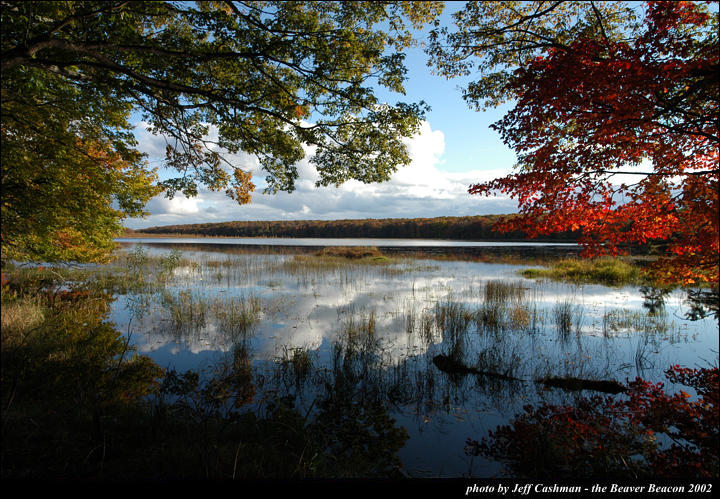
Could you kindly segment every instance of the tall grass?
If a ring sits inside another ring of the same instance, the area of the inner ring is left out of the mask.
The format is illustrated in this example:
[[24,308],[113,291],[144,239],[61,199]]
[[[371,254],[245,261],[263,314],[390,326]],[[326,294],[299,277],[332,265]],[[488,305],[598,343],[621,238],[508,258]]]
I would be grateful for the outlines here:
[[498,303],[519,302],[524,298],[525,290],[521,282],[509,282],[496,280],[486,281],[483,291],[483,295],[485,303]]
[[575,307],[572,301],[564,301],[558,303],[553,307],[552,316],[557,330],[561,337],[567,337],[572,330]]
[[652,311],[648,310],[644,312],[640,311],[624,309],[612,309],[604,312],[602,320],[602,331],[605,336],[611,336],[618,333],[641,333],[645,335],[663,335],[668,333],[672,327],[668,324],[666,315],[658,312],[657,310]]
[[262,304],[260,300],[253,295],[227,298],[215,298],[211,304],[210,309],[216,321],[219,330],[229,335],[234,338],[245,338],[260,321],[262,312]]
[[[263,411],[251,412],[248,405],[255,397],[256,383],[248,349],[234,347],[231,358],[206,379],[191,371],[183,373],[162,370],[146,357],[126,354],[129,347],[123,336],[106,321],[110,296],[85,289],[75,290],[51,277],[35,275],[34,283],[45,282],[40,289],[19,285],[17,281],[2,279],[2,373],[3,477],[33,479],[89,479],[256,478],[394,476],[400,463],[395,456],[407,438],[405,430],[397,428],[382,404],[363,404],[352,384],[336,385],[344,389],[317,395],[318,419],[278,403],[264,402]],[[165,288],[161,298],[175,309],[179,323],[200,323],[202,314],[222,317],[228,323],[248,327],[257,317],[260,302],[249,297],[213,301],[201,293]],[[290,349],[285,357],[297,380],[306,379],[314,370],[311,352],[306,349]],[[351,337],[374,337],[376,327],[374,311],[355,324]],[[151,258],[141,264],[152,265]]]
[[541,319],[536,305],[532,304],[526,295],[526,289],[522,282],[509,282],[493,280],[485,283],[481,293],[483,300],[482,304],[478,306],[475,316],[475,321],[479,331],[498,333],[504,331],[515,330],[529,332],[536,332]]
[[362,259],[371,259],[371,261],[388,261],[387,257],[375,247],[366,247],[362,246],[350,247],[331,246],[324,248],[317,253],[316,256],[323,257],[341,257],[341,258],[357,260]]
[[639,283],[641,278],[640,269],[635,265],[619,258],[607,257],[602,257],[594,259],[566,258],[553,263],[547,268],[538,269],[534,268],[522,271],[522,275],[528,278],[547,278],[560,281],[566,281],[578,283],[597,283],[612,286],[619,286]]
[[312,371],[314,362],[312,352],[306,347],[291,347],[287,345],[283,345],[280,354],[276,357],[276,361],[280,366],[283,379],[292,379],[295,388],[298,389],[308,377]]
[[472,312],[464,304],[448,300],[447,302],[435,304],[435,320],[438,328],[442,334],[443,342],[446,346],[446,352],[448,356],[454,360],[459,361],[463,359],[466,346],[468,328],[472,320],[473,316]]
[[199,329],[205,326],[206,322],[206,312],[208,309],[209,299],[200,292],[189,289],[181,290],[177,294],[165,289],[160,294],[160,304],[169,317],[174,327],[181,330],[195,329]]
[[0,309],[3,346],[6,341],[11,342],[22,342],[24,338],[45,321],[47,311],[40,296],[25,295],[12,300],[3,301],[2,309]]

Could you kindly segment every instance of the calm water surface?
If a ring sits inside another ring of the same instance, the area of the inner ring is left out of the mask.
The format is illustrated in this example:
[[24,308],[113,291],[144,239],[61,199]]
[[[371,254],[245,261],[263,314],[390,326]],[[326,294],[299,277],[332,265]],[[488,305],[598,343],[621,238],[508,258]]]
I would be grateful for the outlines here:
[[157,244],[161,243],[180,244],[214,244],[264,246],[316,246],[320,247],[331,246],[365,246],[388,247],[513,247],[563,246],[576,247],[576,243],[530,242],[493,242],[426,239],[412,239],[398,238],[394,239],[362,238],[267,238],[260,237],[250,238],[208,238],[202,237],[192,238],[178,237],[168,238],[158,237],[156,238],[117,238],[116,242],[125,243]]
[[[640,376],[653,381],[666,381],[662,373],[673,363],[697,368],[718,364],[718,325],[713,316],[693,321],[685,319],[691,307],[683,290],[673,291],[650,311],[648,298],[635,287],[612,288],[598,285],[574,285],[525,279],[519,275],[522,266],[474,262],[403,258],[375,265],[332,265],[289,253],[231,253],[199,246],[185,251],[163,291],[148,298],[130,294],[117,298],[111,319],[130,336],[131,343],[162,366],[181,370],[210,368],[241,342],[250,354],[260,397],[293,397],[297,406],[310,408],[342,346],[361,350],[358,388],[382,391],[391,415],[411,436],[400,454],[405,472],[412,476],[494,476],[500,472],[500,464],[464,455],[465,439],[486,437],[488,431],[506,422],[527,403],[572,402],[574,397],[596,393],[548,389],[532,380],[551,375],[624,381]],[[434,356],[451,354],[469,366],[514,377],[518,382],[478,375],[452,376],[433,365]],[[311,361],[314,374],[301,378],[289,376],[286,368],[294,352],[304,352]],[[198,243],[197,239],[128,240],[127,252],[141,242],[148,255],[168,255],[168,248],[154,247],[153,243]],[[239,312],[251,310],[257,320],[251,327],[238,329]],[[196,307],[193,318],[178,319],[178,309]],[[367,245],[382,246],[375,239]]]

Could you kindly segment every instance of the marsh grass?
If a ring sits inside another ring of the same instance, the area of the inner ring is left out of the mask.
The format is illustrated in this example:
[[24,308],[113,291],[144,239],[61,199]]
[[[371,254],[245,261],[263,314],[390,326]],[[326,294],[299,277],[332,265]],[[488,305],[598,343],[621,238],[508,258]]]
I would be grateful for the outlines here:
[[517,343],[505,342],[495,342],[483,349],[479,353],[477,359],[477,366],[479,370],[499,375],[498,377],[515,378],[519,376],[523,358],[522,354],[518,349]]
[[571,332],[573,328],[573,321],[575,310],[575,306],[572,301],[567,300],[558,303],[553,307],[552,314],[554,323],[559,334],[562,338],[566,338]]
[[365,312],[361,312],[357,318],[353,309],[344,314],[340,336],[352,349],[359,345],[362,348],[373,347],[376,343],[376,329],[377,325],[375,308]]
[[[228,370],[212,374],[213,382],[189,377],[175,380],[187,394],[185,407],[166,400],[149,419],[139,418],[135,427],[139,436],[133,443],[144,450],[144,438],[172,473],[175,462],[184,476],[316,476],[320,472],[357,473],[344,451],[367,448],[366,443],[385,439],[389,420],[375,417],[374,408],[391,404],[424,426],[436,415],[452,420],[462,404],[497,404],[499,413],[504,405],[535,396],[533,384],[516,382],[544,369],[546,376],[569,375],[579,377],[596,368],[597,361],[583,356],[590,342],[580,335],[584,311],[573,299],[554,304],[538,298],[538,286],[528,286],[528,281],[469,277],[458,296],[443,274],[441,284],[411,274],[439,268],[404,260],[376,260],[376,256],[242,254],[242,258],[184,257],[172,253],[156,256],[136,252],[129,262],[118,259],[113,268],[123,270],[123,276],[101,275],[103,270],[61,269],[56,272],[91,282],[100,289],[125,289],[153,301],[177,329],[211,331],[213,325],[243,353],[228,358]],[[328,325],[329,347],[280,346],[274,357],[253,363],[251,332],[262,345],[272,327],[305,320],[291,278],[314,290],[316,306],[329,288],[334,293],[344,286],[356,286],[359,294],[347,293],[350,302],[366,304],[338,308],[337,322]],[[28,279],[55,293],[53,300],[20,296],[3,302],[3,349],[6,341],[5,330],[16,330],[18,339],[49,321],[48,307],[71,308],[58,278],[28,270]],[[652,319],[633,311],[612,310],[603,315],[603,330],[608,337],[621,331],[663,332],[662,312]],[[627,366],[635,362],[637,370],[652,364],[651,333],[632,343]],[[448,376],[431,362],[439,352],[468,367],[465,378]],[[398,279],[365,301],[365,279]],[[53,361],[71,356],[67,351],[36,348],[33,357]],[[412,298],[393,295],[393,285],[411,287],[406,278],[412,278]],[[357,422],[369,423],[370,438],[358,441]],[[577,342],[555,342],[555,328],[564,340],[575,330]],[[251,406],[233,407],[235,398],[249,405],[257,387],[258,393]],[[260,289],[241,296],[229,296],[245,287]],[[427,349],[423,349],[405,336],[417,335]],[[227,290],[219,285],[225,279]]]
[[645,335],[663,335],[668,333],[672,327],[668,324],[666,315],[655,310],[652,311],[648,310],[642,311],[623,309],[612,309],[604,312],[602,320],[602,331],[605,336],[609,336],[620,333],[641,333]]
[[[42,289],[29,292],[14,281],[2,290],[2,347],[3,429],[12,435],[3,441],[3,477],[123,479],[129,477],[143,478],[346,477],[394,474],[399,465],[395,456],[407,438],[405,430],[396,427],[377,398],[367,399],[356,383],[375,384],[375,394],[381,392],[376,313],[374,309],[347,323],[343,355],[353,377],[338,373],[326,400],[318,395],[319,420],[277,403],[252,413],[246,406],[255,398],[255,384],[249,351],[236,348],[224,369],[219,365],[207,380],[188,372],[181,374],[166,372],[158,383],[162,370],[145,357],[130,355],[128,342],[109,324],[102,322],[108,311],[109,295],[71,288],[59,277],[38,273],[25,280]],[[207,288],[178,289],[171,285],[180,261],[145,256],[137,252],[125,278],[142,298],[153,294],[179,328],[198,328],[212,318],[242,334],[261,319],[261,302],[251,296],[226,299],[212,298]],[[311,350],[288,349],[285,362],[299,382],[316,371]],[[172,397],[160,399],[158,393],[166,388]],[[140,399],[151,391],[158,399]]]
[[329,246],[331,247],[326,247],[316,253],[316,256],[321,257],[338,257],[355,260],[364,259],[372,261],[380,261],[385,262],[389,259],[384,255],[375,247],[371,247],[359,246],[351,247]]
[[639,267],[632,263],[619,258],[607,257],[600,257],[595,259],[567,258],[551,263],[549,268],[536,268],[526,269],[521,272],[524,277],[535,279],[540,278],[548,278],[553,280],[580,283],[597,283],[612,286],[619,286],[639,283],[641,279],[641,272]]
[[377,253],[377,248],[353,248],[331,247],[314,254],[297,254],[269,264],[264,267],[264,272],[272,274],[281,274],[295,279],[299,285],[306,287],[332,279],[340,286],[353,286],[372,275],[395,275],[406,272],[399,265],[402,261]]
[[512,329],[521,330],[530,330],[535,329],[531,326],[536,320],[534,315],[535,311],[531,311],[528,305],[520,305],[510,308],[508,315],[508,324]]
[[522,331],[529,333],[535,333],[543,320],[536,304],[527,295],[527,289],[522,282],[487,281],[482,289],[481,294],[483,301],[477,308],[474,318],[478,331],[496,333],[513,330]]
[[436,326],[441,333],[443,342],[447,355],[454,360],[459,361],[463,359],[466,347],[468,329],[473,319],[473,314],[465,304],[450,300],[437,303],[435,307],[435,318]]
[[145,284],[138,283],[135,279],[128,277],[127,269],[115,261],[103,266],[91,265],[73,265],[69,264],[47,265],[31,265],[33,266],[7,264],[3,269],[3,275],[8,287],[7,292],[22,290],[33,293],[39,292],[49,298],[58,293],[70,290],[83,290],[93,292],[123,293],[132,288],[137,289],[146,288]]
[[502,303],[496,302],[486,302],[479,306],[474,316],[478,331],[485,332],[492,332],[496,333],[504,329],[506,324],[505,319],[506,308]]
[[440,331],[436,321],[437,319],[436,308],[431,308],[427,307],[420,309],[412,305],[407,307],[403,313],[404,321],[404,332],[409,336],[417,335],[422,343],[427,347],[435,341]]
[[[85,289],[79,290],[60,285],[49,298],[47,289],[33,289],[15,281],[2,289],[2,360],[0,364],[2,388],[3,462],[2,477],[71,477],[73,473],[92,472],[102,468],[111,458],[101,452],[113,433],[114,419],[131,410],[131,405],[152,391],[153,382],[162,372],[149,358],[136,354],[117,330],[106,321],[111,299],[108,294]],[[120,447],[123,436],[113,441]]]
[[210,303],[210,309],[216,321],[219,330],[233,338],[240,338],[244,339],[261,320],[262,310],[262,302],[252,294],[245,296],[222,298],[217,297]]
[[323,282],[330,278],[334,279],[339,285],[348,286],[357,283],[378,270],[389,265],[390,261],[379,261],[373,258],[350,259],[334,256],[320,256],[298,255],[282,262],[277,270],[285,275],[293,277],[304,286],[314,282]]
[[291,379],[296,388],[300,387],[312,372],[314,363],[313,354],[308,347],[292,347],[287,345],[283,345],[279,354],[276,358],[276,363],[280,364],[280,368],[283,379]]
[[584,307],[580,304],[576,304],[573,300],[567,299],[555,304],[552,309],[552,317],[556,330],[562,340],[567,340],[572,332],[579,338],[582,332],[584,317]]
[[362,390],[361,396],[368,401],[375,403],[383,398],[384,374],[385,362],[383,358],[383,347],[376,330],[377,325],[375,309],[357,311],[353,308],[339,311],[341,326],[337,336],[331,345],[331,368],[329,372],[330,378],[325,380],[326,386],[332,386],[337,390]]
[[436,335],[436,331],[433,314],[428,310],[424,309],[421,314],[419,326],[420,335],[426,346],[433,342]]
[[524,298],[525,290],[521,282],[516,281],[510,282],[495,280],[486,281],[483,291],[483,295],[485,303],[506,303],[511,302],[518,303]]
[[637,341],[633,358],[638,375],[643,376],[644,370],[650,367],[654,367],[649,355],[650,337],[646,334],[641,334]]
[[1,318],[2,336],[3,346],[5,346],[5,342],[22,342],[22,339],[44,322],[47,312],[46,308],[43,304],[43,300],[40,296],[25,295],[11,301],[10,300],[4,301],[0,310]]
[[160,303],[162,310],[166,312],[175,327],[181,330],[195,329],[199,329],[205,326],[206,322],[206,312],[209,307],[209,299],[200,292],[190,289],[182,290],[176,293],[164,289],[160,294]]

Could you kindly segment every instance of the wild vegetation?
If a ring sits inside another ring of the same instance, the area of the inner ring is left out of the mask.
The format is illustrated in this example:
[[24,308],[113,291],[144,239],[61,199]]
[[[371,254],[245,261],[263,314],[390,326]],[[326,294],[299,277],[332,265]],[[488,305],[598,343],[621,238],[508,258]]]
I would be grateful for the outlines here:
[[[606,477],[634,479],[648,477],[687,478],[714,478],[718,477],[720,433],[717,426],[720,407],[719,400],[718,368],[688,369],[675,365],[666,370],[667,380],[697,390],[698,398],[694,400],[684,391],[670,396],[663,390],[663,383],[653,384],[638,378],[630,384],[626,400],[597,396],[580,398],[571,406],[544,404],[537,407],[529,406],[508,425],[501,426],[480,441],[468,439],[466,449],[467,454],[492,456],[505,462],[513,476],[538,479],[550,476],[570,478]],[[659,440],[668,437],[672,443],[667,447],[660,446]]]
[[[226,363],[215,366],[211,372],[164,370],[146,356],[136,354],[127,337],[106,320],[114,291],[127,292],[126,278],[137,297],[161,290],[161,300],[173,300],[161,272],[181,262],[173,254],[153,259],[138,251],[130,253],[124,273],[117,267],[109,271],[119,279],[94,278],[96,271],[70,269],[10,269],[2,275],[2,421],[3,427],[2,478],[55,479],[283,478],[397,476],[399,463],[396,454],[407,438],[403,429],[396,428],[382,404],[365,405],[345,386],[337,386],[316,402],[320,414],[311,419],[278,398],[250,411],[256,392],[252,362],[242,345],[258,312],[254,300],[211,305],[207,313],[215,313],[219,323],[230,326],[236,340]],[[196,304],[188,293],[180,291],[168,309],[176,328],[196,329],[208,303]],[[301,350],[292,350],[291,361],[296,377],[308,375],[309,363]],[[139,268],[146,272],[151,268],[157,273],[153,282],[139,280]],[[101,276],[109,269],[96,269]]]
[[[100,261],[107,257],[124,218],[142,213],[145,203],[157,193],[196,195],[200,186],[225,193],[239,203],[249,203],[255,187],[251,173],[232,161],[233,154],[244,152],[257,158],[266,176],[267,192],[294,191],[298,162],[306,155],[303,146],[316,149],[310,160],[317,167],[320,185],[339,185],[350,178],[366,183],[383,181],[410,159],[404,139],[416,133],[427,109],[426,103],[380,102],[375,94],[380,87],[398,96],[404,92],[403,50],[413,43],[412,32],[431,22],[443,10],[442,2],[324,2],[294,3],[190,2],[180,5],[170,2],[31,2],[9,1],[2,4],[2,256],[40,261]],[[163,166],[179,175],[161,181],[138,148],[130,116],[136,111],[152,133],[168,137]]]
[[[484,439],[467,438],[467,455],[485,459],[481,473],[496,473],[500,462],[511,477],[651,477],[718,478],[717,350],[719,221],[718,190],[718,11],[706,2],[466,2],[453,17],[454,29],[435,23],[444,6],[438,2],[2,2],[1,223],[0,237],[2,328],[0,378],[2,410],[2,477],[27,479],[316,478],[398,477],[406,474],[399,456],[409,438],[435,426],[477,433],[476,423],[493,428]],[[246,204],[255,188],[251,173],[230,160],[245,153],[259,160],[270,193],[295,190],[299,162],[310,148],[319,186],[385,181],[410,160],[406,139],[417,133],[428,108],[424,102],[381,104],[377,88],[404,94],[403,50],[413,44],[413,30],[433,26],[426,49],[432,66],[444,76],[472,76],[463,96],[477,109],[512,101],[513,107],[492,127],[519,158],[515,173],[469,187],[471,194],[509,196],[519,201],[519,215],[382,221],[243,222],[171,229],[232,236],[461,238],[577,240],[591,257],[653,247],[661,253],[646,276],[619,259],[567,260],[525,275],[550,279],[533,281],[501,273],[488,277],[466,262],[417,262],[354,247],[301,255],[246,254],[220,260],[205,253],[152,255],[139,246],[127,254],[113,254],[123,219],[144,214],[146,202],[158,194],[195,196],[202,185]],[[131,117],[139,114],[151,132],[168,138],[164,165],[179,176],[162,180],[139,151]],[[208,364],[188,368],[160,365],[152,358],[180,346],[217,356]],[[607,304],[619,289],[585,285],[592,282],[641,285],[642,308]],[[704,366],[688,368],[676,365],[674,355]],[[635,381],[614,380],[619,373],[636,373]],[[600,305],[583,295],[599,289]],[[588,390],[620,394],[591,397]],[[666,313],[668,296],[679,303]],[[68,262],[108,263],[85,267]]]
[[563,281],[570,281],[580,283],[599,283],[612,286],[617,286],[640,283],[642,278],[641,267],[629,261],[618,258],[606,257],[592,259],[584,259],[576,258],[559,260],[551,263],[549,268],[531,268],[523,270],[522,275],[529,278],[548,278]]
[[[413,287],[414,300],[395,303],[389,295],[361,307],[338,307],[335,338],[326,350],[311,345],[280,342],[272,358],[262,362],[253,351],[255,332],[275,323],[302,324],[283,290],[293,283],[318,298],[321,287],[352,290],[367,279],[408,280],[440,268],[405,258],[386,258],[376,250],[335,249],[302,255],[264,255],[252,253],[198,259],[176,250],[158,254],[137,246],[103,267],[7,267],[2,276],[2,328],[3,478],[224,478],[399,477],[406,473],[398,456],[411,435],[394,421],[398,407],[426,421],[441,417],[454,406],[463,406],[477,392],[503,398],[509,404],[534,392],[533,386],[558,387],[559,392],[578,390],[615,391],[612,371],[595,369],[580,361],[584,325],[581,306],[569,300],[548,308],[540,308],[532,281],[487,280],[439,298],[431,288]],[[185,370],[162,366],[135,351],[129,340],[149,326],[155,338],[198,345],[212,331],[225,354],[209,367]],[[662,297],[646,292],[654,305],[645,311],[607,310],[594,328],[609,340],[636,333],[655,342],[671,333],[662,312]],[[577,342],[579,351],[559,364],[552,351],[537,352],[533,360],[524,355],[528,341],[538,342],[546,334],[556,335],[565,349]],[[390,327],[421,348],[422,355],[395,355]],[[129,316],[124,332],[106,320],[115,300],[122,300]],[[241,282],[254,290],[228,295],[217,290],[231,290]],[[509,458],[496,449],[492,456],[503,461]],[[638,363],[649,353],[638,346]],[[276,291],[266,295],[254,283]]]
[[539,236],[579,229],[586,256],[617,254],[626,246],[657,240],[665,241],[664,254],[652,267],[657,279],[669,283],[718,283],[720,205],[718,201],[720,142],[719,126],[718,33],[720,14],[705,2],[528,2],[520,5],[510,2],[469,2],[453,16],[454,26],[433,29],[429,50],[432,65],[447,77],[470,76],[462,94],[470,106],[479,110],[511,101],[513,108],[491,126],[517,154],[518,164],[513,174],[470,186],[469,193],[491,196],[501,193],[517,199],[521,215],[502,220],[496,228]]

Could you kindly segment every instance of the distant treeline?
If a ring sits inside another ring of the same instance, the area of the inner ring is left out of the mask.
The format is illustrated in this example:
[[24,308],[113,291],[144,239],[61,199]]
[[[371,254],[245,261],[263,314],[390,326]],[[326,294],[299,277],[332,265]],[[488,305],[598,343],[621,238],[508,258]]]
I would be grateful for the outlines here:
[[[505,241],[528,240],[526,234],[518,231],[503,234],[492,230],[492,226],[503,215],[485,215],[483,216],[448,217],[401,219],[358,219],[325,221],[317,220],[285,221],[237,221],[217,223],[174,225],[147,228],[136,231],[126,230],[127,235],[151,234],[156,235],[195,235],[211,237],[257,237],[352,238],[406,238]],[[542,241],[562,241],[573,242],[577,240],[579,232],[567,232],[542,237]]]

